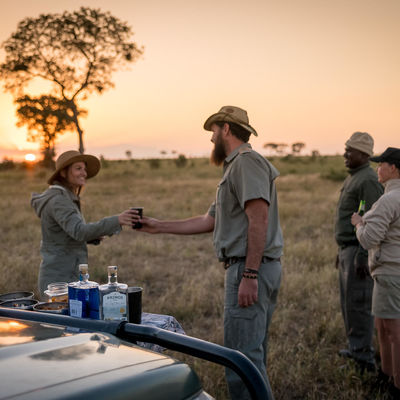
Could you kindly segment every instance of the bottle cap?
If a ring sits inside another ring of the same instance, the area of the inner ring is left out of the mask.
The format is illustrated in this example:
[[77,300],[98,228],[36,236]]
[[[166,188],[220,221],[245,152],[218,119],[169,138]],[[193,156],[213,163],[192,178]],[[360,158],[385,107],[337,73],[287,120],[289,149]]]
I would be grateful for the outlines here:
[[116,273],[117,271],[117,266],[108,266],[108,272],[111,273]]
[[88,264],[79,264],[79,272],[83,274],[87,274],[88,272]]

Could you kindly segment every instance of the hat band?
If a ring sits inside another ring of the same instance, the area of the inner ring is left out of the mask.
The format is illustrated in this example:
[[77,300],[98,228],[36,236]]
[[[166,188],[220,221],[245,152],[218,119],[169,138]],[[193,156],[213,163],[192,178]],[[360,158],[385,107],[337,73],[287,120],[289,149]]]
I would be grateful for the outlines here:
[[[231,114],[225,113],[220,113],[223,114],[227,117],[231,119],[232,119],[232,121],[228,121],[228,122],[232,122],[236,123],[241,124],[249,125],[248,122],[244,121],[242,121],[236,118]],[[223,119],[222,122],[224,122]]]

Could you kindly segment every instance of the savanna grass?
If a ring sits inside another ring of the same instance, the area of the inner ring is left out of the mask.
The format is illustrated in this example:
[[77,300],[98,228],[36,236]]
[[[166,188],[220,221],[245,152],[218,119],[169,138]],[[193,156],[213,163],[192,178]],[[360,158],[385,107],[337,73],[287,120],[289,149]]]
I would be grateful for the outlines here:
[[[269,375],[276,399],[364,399],[370,397],[366,376],[360,376],[351,365],[346,369],[339,368],[346,362],[337,356],[337,350],[346,345],[338,298],[337,271],[334,266],[336,251],[333,234],[334,215],[341,182],[327,178],[331,170],[343,173],[342,157],[300,157],[287,159],[277,158],[273,161],[282,174],[277,180],[281,221],[285,242],[282,285],[270,332],[268,363]],[[152,235],[142,234],[126,228],[121,234],[104,240],[100,246],[89,246],[89,263],[91,279],[102,283],[106,282],[106,266],[119,265],[119,281],[144,287],[143,306],[144,311],[174,315],[189,335],[222,344],[223,330],[222,326],[224,271],[214,255],[211,234],[192,236]],[[88,222],[118,213],[132,206],[143,206],[146,215],[167,219],[184,218],[205,213],[214,197],[221,170],[212,166],[204,159],[191,159],[185,168],[177,168],[173,160],[160,160],[160,168],[152,168],[146,160],[108,161],[98,176],[89,182],[82,196],[83,213]],[[37,275],[39,263],[40,223],[29,204],[31,192],[45,190],[47,170],[16,170],[0,172],[0,216],[1,220],[0,241],[0,293],[15,290],[36,290]],[[199,375],[206,390],[219,399],[227,398],[223,367],[173,352],[168,352],[175,357],[191,364]]]

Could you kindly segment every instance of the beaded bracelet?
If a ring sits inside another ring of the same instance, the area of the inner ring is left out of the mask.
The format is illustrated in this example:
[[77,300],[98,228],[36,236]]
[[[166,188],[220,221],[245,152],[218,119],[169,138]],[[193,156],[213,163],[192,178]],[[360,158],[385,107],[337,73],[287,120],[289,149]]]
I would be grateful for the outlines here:
[[257,274],[257,276],[259,271],[254,269],[247,268],[243,270],[245,271],[243,272],[247,273],[256,274]]
[[245,274],[242,275],[243,278],[252,279],[258,279],[257,275],[253,276]]

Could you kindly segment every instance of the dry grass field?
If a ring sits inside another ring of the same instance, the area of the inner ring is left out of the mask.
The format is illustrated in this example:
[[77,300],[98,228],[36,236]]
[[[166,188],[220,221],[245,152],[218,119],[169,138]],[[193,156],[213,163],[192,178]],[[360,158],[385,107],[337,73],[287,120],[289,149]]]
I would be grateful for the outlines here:
[[[268,366],[269,375],[276,399],[348,399],[355,400],[369,398],[366,377],[360,375],[352,368],[340,368],[345,362],[337,356],[337,350],[346,345],[338,298],[337,271],[334,267],[336,248],[333,237],[334,214],[344,169],[341,157],[319,157],[315,159],[301,157],[272,160],[282,173],[277,182],[280,206],[280,214],[284,235],[283,279],[278,304],[271,327]],[[89,267],[92,280],[105,283],[107,265],[119,265],[119,281],[144,287],[143,310],[150,312],[174,315],[189,335],[222,344],[223,287],[224,270],[215,257],[210,234],[194,236],[149,235],[125,229],[121,234],[104,240],[101,245],[89,247]],[[130,206],[143,206],[147,215],[167,219],[182,218],[205,213],[213,199],[221,171],[204,159],[193,159],[183,168],[178,168],[172,160],[161,160],[160,168],[152,168],[149,160],[107,161],[99,175],[89,182],[82,196],[84,214],[87,221],[94,221],[104,216],[116,214]],[[8,171],[0,171],[0,269],[0,293],[15,290],[35,290],[39,263],[40,223],[29,205],[31,191],[44,191],[48,170],[16,168]],[[207,391],[218,399],[226,399],[226,391],[223,368],[176,353],[172,355],[191,364],[199,375]]]

